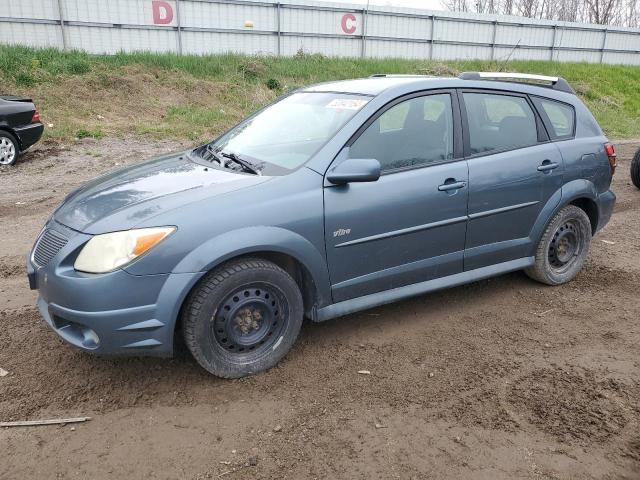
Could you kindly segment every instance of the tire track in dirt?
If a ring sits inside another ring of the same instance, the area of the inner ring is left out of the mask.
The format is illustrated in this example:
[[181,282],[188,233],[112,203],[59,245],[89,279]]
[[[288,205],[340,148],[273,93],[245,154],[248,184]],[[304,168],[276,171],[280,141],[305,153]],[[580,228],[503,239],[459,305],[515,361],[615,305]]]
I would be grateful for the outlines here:
[[5,279],[16,277],[22,275],[26,275],[26,262],[25,257],[21,256],[12,255],[10,256],[6,256],[0,257],[0,278]]
[[639,413],[638,394],[638,384],[629,384],[607,377],[606,372],[597,372],[587,369],[569,368],[557,366],[553,368],[539,368],[517,379],[508,392],[508,401],[526,416],[529,422],[562,442],[578,441],[583,444],[602,443],[620,432]]

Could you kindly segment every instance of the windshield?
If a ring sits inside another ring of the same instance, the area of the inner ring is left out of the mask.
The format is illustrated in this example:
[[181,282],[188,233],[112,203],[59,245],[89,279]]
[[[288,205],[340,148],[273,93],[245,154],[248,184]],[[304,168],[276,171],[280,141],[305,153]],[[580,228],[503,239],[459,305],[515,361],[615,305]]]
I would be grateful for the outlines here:
[[210,145],[216,151],[236,154],[256,164],[261,164],[267,174],[274,173],[283,169],[292,170],[306,163],[316,151],[324,145],[348,120],[371,99],[366,96],[332,93],[306,92],[293,94],[270,106],[235,127]]

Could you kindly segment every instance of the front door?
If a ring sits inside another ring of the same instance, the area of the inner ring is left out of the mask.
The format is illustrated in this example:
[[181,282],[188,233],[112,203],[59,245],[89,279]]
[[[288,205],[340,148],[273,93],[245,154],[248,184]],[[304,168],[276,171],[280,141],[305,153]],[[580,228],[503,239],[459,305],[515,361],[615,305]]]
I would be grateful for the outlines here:
[[469,220],[465,256],[465,271],[529,256],[536,239],[529,237],[540,212],[562,185],[563,164],[560,152],[556,145],[550,142],[540,120],[526,96],[515,94],[465,91],[462,95],[468,135],[467,142],[469,173]]
[[374,158],[381,162],[382,174],[377,182],[348,184],[339,186],[327,185],[324,190],[326,246],[334,303],[348,299],[461,272],[463,268],[463,257],[467,219],[468,179],[467,162],[461,158],[460,120],[456,97],[449,91],[441,91],[397,101],[371,119],[369,125],[338,158]]

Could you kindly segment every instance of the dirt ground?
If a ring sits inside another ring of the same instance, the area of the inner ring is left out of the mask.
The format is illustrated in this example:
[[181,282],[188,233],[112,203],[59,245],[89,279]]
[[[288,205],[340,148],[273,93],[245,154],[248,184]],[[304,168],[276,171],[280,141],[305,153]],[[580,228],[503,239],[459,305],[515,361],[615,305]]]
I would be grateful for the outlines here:
[[594,240],[588,265],[575,281],[562,287],[544,287],[516,273],[382,307],[321,324],[306,324],[297,345],[278,367],[255,377],[232,381],[213,378],[200,369],[181,345],[175,359],[100,359],[66,346],[45,326],[35,308],[36,294],[27,288],[23,259],[48,215],[70,190],[98,173],[181,147],[178,143],[109,139],[85,141],[65,148],[41,144],[13,168],[0,169],[0,367],[10,372],[0,379],[0,421],[88,415],[93,420],[79,425],[0,429],[0,479],[55,478],[236,479],[247,478],[439,479],[443,478],[504,479],[640,479],[640,192],[629,183],[629,158],[639,142],[618,142],[620,165],[613,184],[619,200],[612,221]]

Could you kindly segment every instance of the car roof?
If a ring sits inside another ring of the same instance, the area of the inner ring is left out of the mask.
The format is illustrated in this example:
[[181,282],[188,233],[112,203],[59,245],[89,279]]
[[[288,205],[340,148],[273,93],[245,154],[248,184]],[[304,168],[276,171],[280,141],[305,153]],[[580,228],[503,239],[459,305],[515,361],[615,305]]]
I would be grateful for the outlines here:
[[375,96],[387,89],[401,85],[422,82],[425,80],[442,81],[442,78],[417,75],[396,75],[394,76],[375,76],[367,78],[328,82],[312,85],[303,89],[303,91],[316,92],[337,92]]
[[329,92],[364,95],[376,97],[384,93],[403,95],[415,91],[431,89],[466,88],[509,91],[542,96],[573,104],[577,103],[577,97],[573,94],[532,83],[467,79],[463,79],[456,77],[436,77],[421,75],[375,75],[371,77],[358,79],[328,82],[308,86],[300,90],[306,92]]

